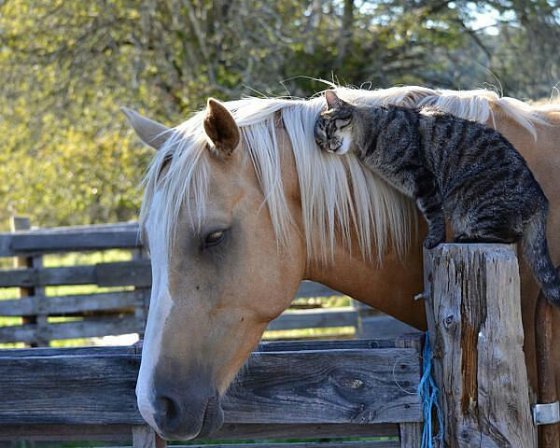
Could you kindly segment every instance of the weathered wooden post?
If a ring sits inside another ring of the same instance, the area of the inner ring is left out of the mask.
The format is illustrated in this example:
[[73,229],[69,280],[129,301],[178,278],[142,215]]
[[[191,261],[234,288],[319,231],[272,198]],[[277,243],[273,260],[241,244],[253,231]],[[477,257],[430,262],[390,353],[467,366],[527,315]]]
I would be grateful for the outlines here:
[[[538,396],[539,406],[534,408],[535,419],[538,425],[539,443],[540,448],[558,448],[560,444],[559,424],[557,423],[558,407],[558,397],[556,387],[556,373],[553,365],[554,361],[553,350],[555,346],[553,327],[553,306],[549,303],[541,292],[538,298],[535,319],[537,356],[538,388]],[[543,407],[548,411],[545,415],[541,415],[540,409],[536,412],[537,408]]]
[[521,318],[519,270],[514,246],[491,244],[443,244],[431,251],[425,251],[424,260],[426,309],[433,350],[435,379],[440,389],[440,402],[444,416],[444,446],[449,447],[498,447],[527,448],[536,447],[536,431],[532,421],[523,345],[524,336]]
[[[49,342],[44,333],[47,323],[47,317],[42,311],[45,298],[45,288],[39,286],[19,287],[20,297],[35,297],[35,303],[34,307],[37,312],[35,315],[22,317],[22,322],[33,326],[34,330],[34,341],[30,343],[30,347],[48,346]],[[32,255],[25,257],[16,257],[14,263],[14,267],[23,268],[41,268],[43,265],[43,259],[42,255]],[[31,226],[29,218],[25,217],[18,217],[12,216],[10,222],[11,231],[14,232],[30,230]]]

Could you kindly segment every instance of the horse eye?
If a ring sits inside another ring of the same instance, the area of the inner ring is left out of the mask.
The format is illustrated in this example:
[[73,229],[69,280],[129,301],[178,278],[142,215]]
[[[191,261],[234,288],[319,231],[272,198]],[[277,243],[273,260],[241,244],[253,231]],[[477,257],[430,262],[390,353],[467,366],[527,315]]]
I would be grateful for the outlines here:
[[214,231],[206,235],[205,240],[205,247],[209,247],[217,245],[223,241],[225,235],[225,231],[221,230],[217,231]]

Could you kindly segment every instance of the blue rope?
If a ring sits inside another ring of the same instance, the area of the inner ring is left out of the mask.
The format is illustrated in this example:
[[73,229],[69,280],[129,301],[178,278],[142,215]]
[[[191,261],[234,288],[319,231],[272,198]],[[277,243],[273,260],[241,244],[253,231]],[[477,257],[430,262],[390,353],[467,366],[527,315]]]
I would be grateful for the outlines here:
[[[434,440],[442,440],[443,432],[443,414],[438,402],[439,390],[432,376],[432,355],[428,331],[426,332],[423,353],[423,374],[417,390],[422,402],[422,410],[424,423],[421,448],[434,448]],[[433,437],[433,424],[432,419],[434,408],[438,424],[438,433]]]

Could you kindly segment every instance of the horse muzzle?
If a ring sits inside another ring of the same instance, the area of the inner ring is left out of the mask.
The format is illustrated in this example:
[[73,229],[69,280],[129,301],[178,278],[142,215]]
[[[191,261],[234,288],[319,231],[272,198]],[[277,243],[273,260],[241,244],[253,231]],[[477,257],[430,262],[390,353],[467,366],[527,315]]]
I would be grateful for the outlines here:
[[157,395],[154,402],[153,407],[154,414],[152,420],[156,427],[155,429],[162,438],[169,440],[189,440],[194,438],[207,436],[221,427],[224,420],[224,415],[217,392],[211,395],[199,396],[184,398],[168,392]]

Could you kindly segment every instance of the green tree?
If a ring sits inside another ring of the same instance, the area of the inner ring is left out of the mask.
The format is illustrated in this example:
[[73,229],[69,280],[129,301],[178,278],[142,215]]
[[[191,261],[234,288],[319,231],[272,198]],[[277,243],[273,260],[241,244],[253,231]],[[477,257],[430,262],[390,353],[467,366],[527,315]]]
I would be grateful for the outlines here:
[[[118,109],[124,105],[138,109],[163,122],[174,125],[202,106],[210,95],[226,100],[248,95],[282,95],[307,96],[325,87],[313,78],[334,79],[344,84],[361,85],[369,81],[373,87],[386,87],[398,84],[416,84],[453,88],[475,88],[485,83],[502,84],[505,94],[522,97],[547,95],[559,77],[557,51],[559,14],[557,0],[495,0],[482,2],[430,0],[197,0],[92,0],[85,2],[26,0],[0,0],[0,173],[5,180],[0,187],[0,226],[11,213],[27,214],[40,226],[102,222],[134,219],[142,196],[137,188],[151,154],[137,142]],[[498,36],[474,29],[477,17],[488,11],[496,11],[500,20]]]

